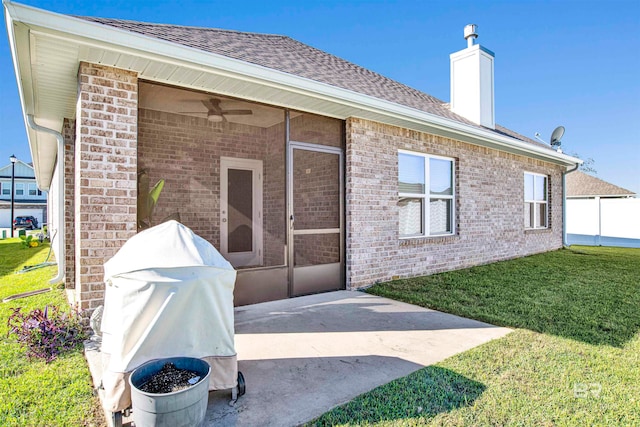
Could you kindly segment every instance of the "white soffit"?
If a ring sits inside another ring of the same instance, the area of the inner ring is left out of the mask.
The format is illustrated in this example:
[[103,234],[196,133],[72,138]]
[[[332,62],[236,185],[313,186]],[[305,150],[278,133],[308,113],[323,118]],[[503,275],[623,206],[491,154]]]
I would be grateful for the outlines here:
[[[24,114],[34,114],[37,124],[60,131],[64,118],[74,118],[77,99],[77,73],[79,61],[83,61],[136,71],[141,79],[220,94],[341,119],[358,117],[452,138],[475,144],[524,155],[568,166],[576,164],[580,160],[544,148],[387,101],[241,61],[64,15],[5,1],[4,4],[12,51],[16,65]],[[53,137],[28,130],[31,149],[40,188],[47,189],[54,169],[56,144]]]

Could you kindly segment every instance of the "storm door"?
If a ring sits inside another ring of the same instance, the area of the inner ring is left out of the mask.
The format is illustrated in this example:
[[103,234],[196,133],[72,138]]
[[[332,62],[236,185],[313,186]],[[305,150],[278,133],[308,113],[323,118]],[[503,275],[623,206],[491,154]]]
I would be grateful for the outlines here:
[[262,213],[262,161],[257,160],[221,157],[220,164],[220,240],[221,254],[235,267],[244,267],[261,266],[263,262]]
[[290,296],[295,296],[344,288],[343,269],[343,167],[342,150],[338,148],[306,143],[293,142],[289,143],[289,222]]

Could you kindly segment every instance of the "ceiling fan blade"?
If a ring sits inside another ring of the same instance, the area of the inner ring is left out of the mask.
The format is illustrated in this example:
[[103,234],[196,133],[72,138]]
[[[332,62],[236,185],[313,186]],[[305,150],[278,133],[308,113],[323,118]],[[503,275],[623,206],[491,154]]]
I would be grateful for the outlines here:
[[253,114],[252,110],[225,110],[220,112],[223,115],[251,115]]
[[210,101],[211,100],[201,100],[201,102],[207,110],[211,110],[213,107],[213,106]]
[[201,101],[203,105],[208,109],[206,110],[219,114],[221,114],[221,110],[219,106],[220,101],[214,98],[209,99]]

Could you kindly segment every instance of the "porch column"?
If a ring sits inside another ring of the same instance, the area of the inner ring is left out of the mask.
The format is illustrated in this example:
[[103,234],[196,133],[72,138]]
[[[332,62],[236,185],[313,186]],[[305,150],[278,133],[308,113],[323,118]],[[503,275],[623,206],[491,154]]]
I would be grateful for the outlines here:
[[136,231],[137,116],[138,96],[137,73],[110,67],[81,62],[78,73],[79,87],[76,128],[75,168],[75,273],[76,299],[82,309],[93,309],[102,304],[104,296],[103,266]]

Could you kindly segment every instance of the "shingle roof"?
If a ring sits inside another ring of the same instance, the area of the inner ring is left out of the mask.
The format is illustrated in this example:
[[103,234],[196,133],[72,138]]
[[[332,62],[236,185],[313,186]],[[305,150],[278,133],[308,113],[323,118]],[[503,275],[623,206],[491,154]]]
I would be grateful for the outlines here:
[[[244,32],[220,29],[158,24],[116,19],[89,17],[77,17],[82,19],[186,46],[208,52],[218,54],[331,85],[410,107],[472,126],[482,127],[452,112],[448,104],[432,96],[340,58],[297,41],[287,36]],[[523,136],[496,124],[495,133],[509,136],[531,144],[551,149],[549,146]]]
[[607,182],[600,179],[579,171],[576,171],[566,176],[566,191],[567,197],[589,197],[601,196],[605,197],[620,196],[631,196],[635,194],[631,191]]

